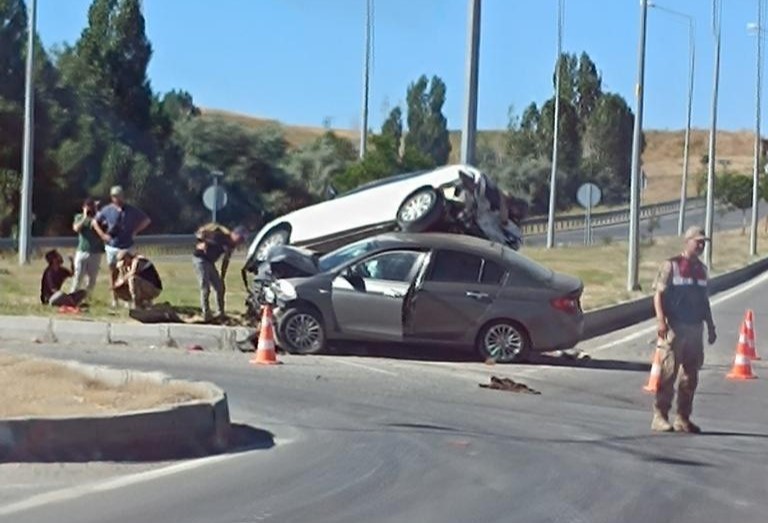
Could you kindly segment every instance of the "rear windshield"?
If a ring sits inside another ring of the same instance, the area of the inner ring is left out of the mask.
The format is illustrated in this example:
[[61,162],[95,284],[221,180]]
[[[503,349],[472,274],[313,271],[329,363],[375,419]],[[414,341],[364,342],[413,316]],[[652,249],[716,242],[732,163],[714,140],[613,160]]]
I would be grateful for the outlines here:
[[538,281],[547,282],[551,280],[554,276],[554,272],[550,269],[512,249],[503,245],[502,250],[504,259],[509,261],[512,264],[517,267],[523,272],[528,273],[530,277]]

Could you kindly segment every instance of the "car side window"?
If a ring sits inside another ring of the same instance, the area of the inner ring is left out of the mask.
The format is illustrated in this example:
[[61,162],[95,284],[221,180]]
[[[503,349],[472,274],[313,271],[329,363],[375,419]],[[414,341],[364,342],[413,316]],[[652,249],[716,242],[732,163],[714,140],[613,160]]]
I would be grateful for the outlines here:
[[351,269],[352,273],[363,278],[388,281],[405,282],[410,281],[411,272],[421,253],[413,251],[395,251],[377,255],[356,264]]
[[497,285],[501,284],[504,278],[506,271],[504,267],[494,262],[487,260],[486,259],[482,269],[481,282],[482,284],[493,285]]
[[480,275],[483,259],[475,255],[454,251],[437,251],[434,256],[433,265],[427,280],[435,282],[466,283],[479,283]]

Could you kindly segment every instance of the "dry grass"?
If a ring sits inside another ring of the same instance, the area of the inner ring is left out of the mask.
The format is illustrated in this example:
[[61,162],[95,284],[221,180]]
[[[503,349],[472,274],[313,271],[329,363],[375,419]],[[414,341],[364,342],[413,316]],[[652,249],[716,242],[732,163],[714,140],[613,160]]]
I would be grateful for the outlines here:
[[[627,263],[627,245],[624,241],[591,247],[576,247],[548,250],[544,248],[531,248],[524,250],[527,256],[544,264],[556,271],[578,276],[584,281],[585,287],[582,306],[587,310],[615,304],[650,294],[653,282],[660,264],[663,260],[679,253],[681,248],[680,240],[676,237],[666,237],[655,240],[652,245],[648,240],[641,246],[640,261],[640,283],[643,290],[636,292],[626,291]],[[741,235],[740,231],[730,231],[715,234],[712,276],[744,266],[750,261],[748,250],[748,236]],[[759,243],[764,245],[768,239],[764,236]],[[768,248],[762,247],[762,253],[768,253]]]
[[[682,172],[684,135],[684,131],[651,131],[645,131],[646,146],[643,156],[643,167],[648,177],[648,186],[644,196],[644,203],[654,203],[673,199],[679,194]],[[753,159],[754,134],[747,131],[730,132],[722,131],[717,134],[717,160],[727,162],[726,166],[719,165],[718,170],[726,169],[731,172],[744,173],[751,172]],[[280,125],[286,134],[286,138],[290,145],[295,147],[315,139],[327,130],[321,127],[282,125],[276,121],[211,109],[203,109],[203,116],[222,118],[253,129],[269,125]],[[692,130],[691,137],[688,190],[690,195],[695,195],[697,177],[705,168],[699,161],[708,151],[708,130]],[[478,132],[478,141],[487,143],[496,148],[503,148],[504,131],[494,130],[483,130]],[[459,162],[460,131],[452,131],[450,137],[452,148],[449,162]],[[357,130],[343,129],[333,129],[338,135],[349,139],[356,143],[359,135]]]
[[133,381],[118,387],[112,387],[88,377],[55,361],[0,353],[0,391],[4,400],[0,404],[0,418],[27,416],[65,416],[109,414],[162,407],[203,398],[194,388],[175,383],[163,385],[145,381]]

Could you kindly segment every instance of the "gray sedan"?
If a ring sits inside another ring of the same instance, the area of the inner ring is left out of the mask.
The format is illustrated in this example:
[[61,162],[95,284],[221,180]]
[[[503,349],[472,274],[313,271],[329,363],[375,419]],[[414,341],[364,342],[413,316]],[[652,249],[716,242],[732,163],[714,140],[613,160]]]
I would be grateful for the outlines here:
[[281,260],[300,261],[306,276],[275,280],[266,292],[275,305],[276,334],[279,347],[293,353],[321,353],[331,340],[346,340],[423,344],[475,349],[483,359],[505,362],[524,360],[531,350],[544,351],[573,348],[580,338],[584,321],[580,301],[584,286],[579,279],[552,271],[506,246],[469,236],[437,233],[388,233],[351,244],[318,258],[305,251],[286,246],[279,255]]

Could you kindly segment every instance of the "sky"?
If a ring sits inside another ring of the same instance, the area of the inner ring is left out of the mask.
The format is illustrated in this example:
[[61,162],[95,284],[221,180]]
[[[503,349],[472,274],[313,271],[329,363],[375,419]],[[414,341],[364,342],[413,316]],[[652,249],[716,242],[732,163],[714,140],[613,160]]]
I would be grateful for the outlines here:
[[[154,50],[148,74],[154,91],[189,90],[198,106],[226,110],[298,125],[321,126],[328,118],[334,128],[360,128],[366,0],[143,0],[148,35]],[[404,102],[407,85],[423,74],[440,76],[447,83],[447,100],[444,109],[450,128],[460,128],[463,108],[468,8],[468,0],[374,0],[374,27],[369,126],[377,130],[391,108]],[[531,102],[541,103],[553,94],[552,74],[556,56],[557,0],[482,0],[478,117],[479,129],[504,129],[511,106],[518,114]],[[604,90],[621,93],[634,110],[641,0],[565,0],[563,51],[578,53],[586,50],[602,73]],[[648,14],[644,122],[645,129],[683,129],[685,125],[689,52],[687,20],[652,7]],[[718,127],[731,130],[754,129],[756,81],[756,36],[747,32],[747,24],[757,20],[757,0],[723,0],[721,62]],[[657,4],[694,16],[696,52],[693,127],[708,128],[711,117],[714,53],[711,0],[654,0]],[[38,0],[38,31],[46,47],[75,42],[86,25],[90,0]]]

